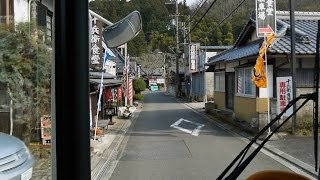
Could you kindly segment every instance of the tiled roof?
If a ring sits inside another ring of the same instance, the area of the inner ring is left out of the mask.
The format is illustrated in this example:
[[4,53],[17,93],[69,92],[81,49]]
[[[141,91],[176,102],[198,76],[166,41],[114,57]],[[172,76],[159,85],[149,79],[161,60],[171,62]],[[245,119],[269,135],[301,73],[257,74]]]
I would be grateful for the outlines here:
[[[320,13],[316,12],[295,12],[296,40],[296,54],[301,55],[314,55],[316,52],[316,38],[318,22],[317,22],[320,18]],[[291,52],[290,20],[288,12],[281,11],[277,13],[277,34],[278,38],[276,40],[270,48],[268,48],[268,53],[275,54],[290,54]],[[230,61],[252,56],[258,55],[258,51],[262,41],[262,37],[261,39],[247,44],[245,46],[235,47],[231,49],[225,51],[218,55],[211,57],[206,65],[211,65],[217,62],[222,61]],[[255,23],[252,18],[246,26],[255,25]]]
[[258,53],[259,48],[262,41],[263,40],[259,40],[248,44],[248,45],[237,48],[230,49],[223,52],[217,55],[210,58],[209,59],[209,63],[208,61],[207,65],[210,65],[220,61],[230,61],[240,59],[246,57],[252,56],[253,55],[257,55]]
[[200,46],[200,49],[207,49],[210,50],[208,49],[212,50],[210,49],[215,50],[224,50],[232,48],[234,46]]

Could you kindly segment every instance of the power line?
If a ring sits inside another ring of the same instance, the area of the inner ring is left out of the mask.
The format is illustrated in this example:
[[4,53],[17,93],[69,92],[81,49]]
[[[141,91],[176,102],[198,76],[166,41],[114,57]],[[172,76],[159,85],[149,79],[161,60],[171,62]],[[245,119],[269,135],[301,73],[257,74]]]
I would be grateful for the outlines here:
[[232,12],[228,14],[218,25],[219,26],[227,19],[239,8],[240,8],[240,6],[247,0],[243,0],[233,11],[230,11]]
[[189,20],[188,20],[190,23],[191,19],[192,19],[196,16],[199,11],[204,5],[207,1],[208,0],[201,0],[203,1],[199,3],[197,7],[192,13],[190,16]]
[[194,25],[192,29],[186,34],[184,38],[188,36],[197,26],[202,20],[204,17],[213,6],[217,0],[214,0],[211,4],[210,6],[202,16],[198,22],[197,21],[196,25]]
[[[192,20],[197,14],[199,11],[204,5],[207,1],[208,0],[201,0],[203,1],[199,3],[193,12],[192,12],[187,21],[188,22],[188,26]],[[185,29],[184,25],[182,25],[178,27],[180,28],[178,29],[184,28],[185,31]]]
[[[213,0],[209,7],[206,11],[193,27],[189,32],[185,34],[184,38],[186,38],[197,26],[202,20],[204,17],[206,15],[216,2],[218,0],[214,0],[214,2]],[[244,0],[239,4],[238,4],[236,8],[231,11],[231,13],[230,13],[218,24],[219,26],[227,19],[237,10],[239,9],[246,0]],[[195,10],[197,11],[202,8],[204,4],[205,4],[207,0],[204,0],[197,6],[200,7]],[[191,18],[189,18],[189,23],[191,22]],[[195,15],[194,13],[193,18]]]
[[[227,19],[237,10],[241,7],[246,0],[241,0],[243,1],[239,4],[238,4],[236,8],[231,11],[232,12],[228,14],[218,25],[219,26]],[[185,37],[192,32],[195,28],[201,21],[203,18],[212,7],[213,5],[217,0],[214,0],[210,6],[205,13],[197,23],[186,35]]]

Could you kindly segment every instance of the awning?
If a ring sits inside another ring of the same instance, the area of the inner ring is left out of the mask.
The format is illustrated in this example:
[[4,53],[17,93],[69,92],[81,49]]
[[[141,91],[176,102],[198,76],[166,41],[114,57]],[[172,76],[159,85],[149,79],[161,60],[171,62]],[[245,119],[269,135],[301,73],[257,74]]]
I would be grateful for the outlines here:
[[250,62],[248,63],[242,64],[234,67],[234,69],[245,68],[249,67],[253,67],[256,63],[257,62]]
[[105,50],[106,50],[109,55],[113,57],[117,57],[112,51],[112,50],[108,48],[104,41],[102,41],[102,45]]
[[214,72],[214,69],[215,65],[210,65],[212,66],[208,66],[210,67],[206,69],[206,72]]
[[[101,78],[102,73],[100,72],[89,72],[90,77],[93,79]],[[103,74],[103,78],[106,78],[111,79],[116,78],[116,76],[111,74],[107,72],[104,72]]]
[[[121,80],[115,79],[103,79],[103,85],[107,87],[113,86],[117,86],[122,84],[123,82]],[[90,83],[96,84],[100,84],[101,83],[101,79],[90,79]]]

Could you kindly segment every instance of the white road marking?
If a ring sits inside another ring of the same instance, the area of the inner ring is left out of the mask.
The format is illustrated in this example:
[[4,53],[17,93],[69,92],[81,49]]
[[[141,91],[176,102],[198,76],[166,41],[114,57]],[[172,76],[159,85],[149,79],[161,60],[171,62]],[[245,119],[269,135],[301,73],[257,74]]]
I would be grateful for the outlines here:
[[[180,119],[171,125],[170,127],[172,127],[187,133],[192,135],[194,136],[198,136],[201,130],[201,128],[205,126],[204,124],[196,123],[197,122],[192,122],[192,121],[181,118]],[[197,126],[195,129],[191,130],[180,127],[179,128],[179,124],[183,122],[183,121],[189,123],[193,124]]]
[[182,119],[180,119],[170,126],[170,127],[174,127],[179,125],[184,119],[180,118]]

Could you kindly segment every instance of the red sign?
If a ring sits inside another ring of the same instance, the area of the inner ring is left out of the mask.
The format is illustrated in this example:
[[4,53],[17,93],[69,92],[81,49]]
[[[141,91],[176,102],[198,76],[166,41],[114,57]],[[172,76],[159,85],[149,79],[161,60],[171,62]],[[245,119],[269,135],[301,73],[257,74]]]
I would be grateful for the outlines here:
[[[277,112],[278,114],[285,110],[285,109],[288,104],[292,99],[292,77],[278,77],[276,78],[277,82]],[[284,114],[284,116],[289,116],[293,111],[293,110],[291,106]]]
[[274,31],[270,26],[269,24],[267,28],[258,28],[258,32],[260,33],[269,34],[274,33]]
[[123,91],[121,87],[119,87],[121,86],[117,87],[117,98],[118,102],[122,101],[122,95]]
[[113,96],[110,88],[106,88],[104,91],[104,100],[107,101],[112,101],[113,100]]

